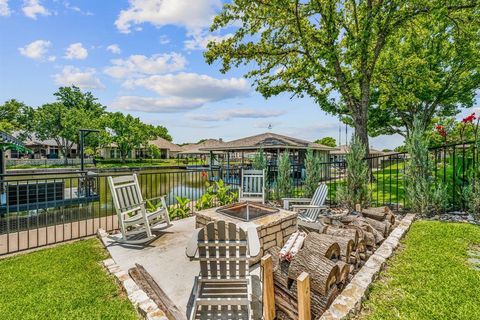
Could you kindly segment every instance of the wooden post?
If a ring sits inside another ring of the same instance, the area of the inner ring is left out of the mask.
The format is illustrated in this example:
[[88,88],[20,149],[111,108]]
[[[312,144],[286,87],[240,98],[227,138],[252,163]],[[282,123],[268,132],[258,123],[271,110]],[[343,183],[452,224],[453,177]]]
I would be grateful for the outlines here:
[[298,306],[298,310],[299,320],[311,320],[311,307],[310,284],[310,279],[308,273],[302,272],[297,279],[297,286]]
[[361,204],[356,204],[355,207],[355,211],[360,212],[362,211]]
[[267,253],[261,260],[262,271],[263,277],[263,286],[262,284],[263,292],[263,320],[272,320],[276,317],[275,310],[274,290],[273,269],[273,264],[271,255]]

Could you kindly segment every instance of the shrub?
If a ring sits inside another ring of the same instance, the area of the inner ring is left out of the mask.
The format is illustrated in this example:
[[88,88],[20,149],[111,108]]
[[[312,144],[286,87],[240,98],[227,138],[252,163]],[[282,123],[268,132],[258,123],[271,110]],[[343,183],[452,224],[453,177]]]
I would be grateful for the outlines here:
[[258,149],[256,153],[255,154],[252,165],[253,169],[258,170],[262,170],[266,169],[267,165],[266,156],[264,151],[262,150],[264,149]]
[[449,194],[447,185],[442,182],[437,185],[437,187],[432,190],[431,197],[431,205],[430,207],[433,213],[442,213],[446,211],[449,207],[450,203],[449,202]]
[[238,193],[231,190],[231,186],[224,183],[222,179],[212,185],[208,182],[206,182],[206,191],[197,201],[195,208],[197,210],[203,210],[211,208],[218,204],[223,206],[224,205],[230,204],[238,200]]
[[289,152],[290,151],[286,150],[279,155],[278,164],[278,172],[276,184],[277,190],[277,198],[286,197],[290,196],[292,184],[291,173],[291,166],[290,161]]
[[474,218],[479,221],[480,217],[480,182],[476,178],[472,183],[472,184],[465,187],[463,192],[467,210],[472,216]]
[[173,207],[170,211],[170,217],[173,218],[177,218],[182,219],[188,217],[191,209],[190,208],[189,204],[191,200],[185,197],[180,197],[176,196],[177,204],[176,206],[171,206]]
[[364,159],[366,147],[355,134],[352,138],[348,153],[347,153],[345,158],[346,164],[346,170],[345,185],[337,187],[336,195],[338,203],[352,210],[353,210],[358,203],[363,207],[368,206],[370,196],[368,188],[369,176],[369,169],[367,161]]
[[431,175],[428,162],[428,150],[429,140],[421,120],[417,116],[414,120],[412,131],[406,141],[406,148],[410,157],[406,164],[405,173],[405,183],[406,199],[412,211],[426,216],[429,212],[429,204],[431,200],[431,190],[430,192]]
[[305,197],[312,197],[318,185],[320,177],[320,165],[321,161],[319,156],[315,154],[313,150],[308,149],[306,154],[305,163],[306,176],[305,179]]

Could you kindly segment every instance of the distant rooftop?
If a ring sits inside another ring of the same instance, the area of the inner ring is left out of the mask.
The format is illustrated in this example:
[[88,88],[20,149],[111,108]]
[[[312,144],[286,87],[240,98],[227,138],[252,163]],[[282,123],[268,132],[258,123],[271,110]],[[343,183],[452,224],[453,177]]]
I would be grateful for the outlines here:
[[296,150],[307,149],[320,150],[327,151],[334,150],[334,148],[301,139],[286,136],[268,132],[231,141],[218,146],[200,148],[200,150],[211,151],[253,151],[261,148],[265,150],[288,149]]
[[185,145],[182,147],[183,151],[178,153],[181,155],[186,155],[205,154],[209,154],[209,151],[203,149],[206,148],[213,148],[220,147],[226,144],[225,143],[225,142],[220,139],[219,140],[215,139],[207,139],[199,143],[193,144],[195,143]]

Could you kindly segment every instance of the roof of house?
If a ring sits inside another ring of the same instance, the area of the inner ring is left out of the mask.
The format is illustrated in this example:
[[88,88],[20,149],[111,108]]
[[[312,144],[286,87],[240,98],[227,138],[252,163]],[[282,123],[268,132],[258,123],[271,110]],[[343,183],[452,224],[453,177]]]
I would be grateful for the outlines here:
[[167,149],[171,152],[178,152],[182,151],[182,147],[179,146],[163,138],[159,137],[155,140],[149,141],[149,144],[157,146],[160,149]]
[[210,148],[219,147],[223,146],[226,143],[220,139],[219,140],[215,139],[207,139],[199,143],[193,144],[195,143],[185,145],[181,148],[184,150],[178,153],[181,154],[187,155],[192,154],[207,154],[210,152],[206,150],[201,150],[201,148]]
[[268,149],[309,149],[329,151],[335,149],[330,147],[312,142],[301,139],[286,136],[268,132],[235,140],[229,142],[225,142],[222,146],[200,148],[201,150],[212,151],[229,151],[256,150],[260,148],[267,150]]
[[[35,135],[31,135],[30,137],[25,140],[25,146],[43,146],[56,147],[58,146],[57,142],[53,139],[49,139],[43,140],[36,137]],[[77,144],[74,143],[72,146],[73,150],[77,148]]]
[[[331,151],[330,154],[335,155],[343,155],[348,153],[350,149],[351,148],[347,145],[342,145],[340,146],[335,148],[335,150]],[[371,154],[383,155],[384,153],[384,152],[370,147],[369,152]]]

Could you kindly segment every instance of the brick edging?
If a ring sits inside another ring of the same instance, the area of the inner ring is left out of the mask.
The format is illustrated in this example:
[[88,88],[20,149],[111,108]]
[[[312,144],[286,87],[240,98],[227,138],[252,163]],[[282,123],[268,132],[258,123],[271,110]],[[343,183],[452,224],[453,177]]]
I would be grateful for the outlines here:
[[409,229],[415,217],[415,214],[407,214],[401,221],[398,226],[394,229],[381,245],[358,272],[351,281],[323,314],[319,319],[322,320],[341,320],[350,318],[360,311],[362,302],[366,299],[368,290],[373,282],[378,276],[381,270],[385,268],[387,259],[390,258],[394,251],[398,246],[400,240]]
[[[116,281],[126,293],[130,301],[134,307],[144,319],[151,320],[168,320],[165,314],[152,299],[150,299],[146,293],[139,287],[126,271],[121,269],[112,258],[110,258],[103,261],[103,266],[107,269],[109,273],[113,275]],[[97,234],[105,247],[107,245],[106,238],[109,235],[102,229],[98,229]]]

